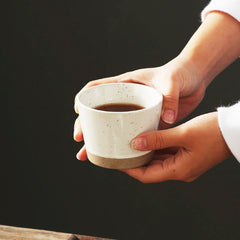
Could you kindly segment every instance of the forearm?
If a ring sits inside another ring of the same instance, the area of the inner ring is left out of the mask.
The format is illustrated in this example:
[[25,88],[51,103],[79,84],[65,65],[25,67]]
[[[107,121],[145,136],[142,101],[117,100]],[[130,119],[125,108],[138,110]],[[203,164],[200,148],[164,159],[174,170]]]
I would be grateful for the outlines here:
[[231,16],[225,13],[221,12],[212,12],[207,15],[205,20],[194,34],[180,54],[179,57],[190,64],[194,69],[197,79],[207,85],[223,70],[235,60],[239,57],[240,53],[240,22],[239,22]]

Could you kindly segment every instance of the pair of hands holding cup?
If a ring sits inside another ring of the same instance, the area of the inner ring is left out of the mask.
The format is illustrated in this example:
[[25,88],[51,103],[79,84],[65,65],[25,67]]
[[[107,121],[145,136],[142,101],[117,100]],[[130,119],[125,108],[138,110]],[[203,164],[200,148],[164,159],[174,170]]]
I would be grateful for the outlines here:
[[[157,89],[163,96],[163,105],[159,131],[146,132],[141,134],[131,141],[132,148],[140,151],[153,150],[157,150],[152,160],[147,166],[131,169],[122,170],[122,171],[144,183],[162,182],[168,180],[179,180],[187,182],[193,181],[205,172],[219,163],[231,155],[230,151],[224,140],[219,127],[218,122],[217,112],[208,113],[197,117],[176,127],[168,128],[173,124],[184,118],[193,111],[203,98],[207,87],[212,80],[224,69],[240,56],[240,26],[239,22],[229,15],[222,12],[212,12],[207,15],[205,20],[197,30],[179,55],[171,61],[160,67],[142,69],[122,74],[118,76],[102,79],[90,82],[84,87],[86,88],[105,83],[130,82],[143,84]],[[83,140],[82,132],[79,119],[75,121],[74,139],[79,142]],[[83,147],[77,155],[78,160],[86,160],[87,156],[85,147]],[[78,111],[75,103],[75,110]]]
[[[153,87],[163,94],[163,105],[160,126],[161,130],[143,133],[132,140],[132,147],[138,151],[156,150],[153,160],[146,166],[133,169],[121,170],[144,183],[159,182],[169,180],[173,180],[192,181],[205,172],[226,158],[230,154],[222,137],[218,126],[217,113],[212,113],[201,116],[174,128],[166,129],[170,125],[186,117],[202,100],[206,88],[204,83],[194,79],[194,72],[181,60],[177,58],[161,67],[155,68],[142,69],[126,73],[118,76],[102,79],[90,82],[85,86],[86,88],[105,83],[127,82],[131,82],[143,84]],[[79,142],[83,140],[79,118],[75,121],[74,139]],[[77,155],[78,159],[83,160],[87,159],[85,147],[83,147]],[[78,111],[75,106],[76,113]]]

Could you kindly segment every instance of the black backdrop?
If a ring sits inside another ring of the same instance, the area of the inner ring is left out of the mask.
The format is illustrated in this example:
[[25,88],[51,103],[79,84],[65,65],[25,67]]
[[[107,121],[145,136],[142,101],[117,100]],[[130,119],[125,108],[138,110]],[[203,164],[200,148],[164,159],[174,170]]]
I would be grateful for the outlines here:
[[[22,1],[10,1],[2,7],[5,25],[1,40],[2,58],[1,68],[2,130],[0,224],[28,227],[121,239],[174,239],[178,237],[186,239],[239,239],[240,197],[240,166],[234,158],[230,158],[191,183],[184,183],[176,181],[145,185],[118,171],[103,169],[92,165],[88,162],[77,161],[75,156],[81,144],[74,142],[72,136],[73,123],[76,116],[73,110],[74,95],[90,80],[118,74],[135,69],[162,65],[177,55],[200,24],[200,12],[208,0],[194,1],[189,0],[179,1],[159,1],[155,0],[141,1],[134,0],[42,1],[20,0]],[[210,86],[203,101],[190,117],[214,110],[219,105],[232,103],[239,98],[239,60],[218,76]]]

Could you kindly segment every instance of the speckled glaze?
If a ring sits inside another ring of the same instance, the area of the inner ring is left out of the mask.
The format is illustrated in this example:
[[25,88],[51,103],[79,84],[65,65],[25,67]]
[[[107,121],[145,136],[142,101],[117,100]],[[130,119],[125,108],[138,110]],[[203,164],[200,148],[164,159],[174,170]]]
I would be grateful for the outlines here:
[[[113,83],[111,84],[105,84],[82,90],[77,97],[77,102],[82,130],[89,160],[95,164],[102,167],[118,169],[140,167],[138,166],[145,165],[149,160],[149,151],[138,151],[131,148],[130,141],[140,133],[157,129],[160,117],[162,104],[162,95],[152,88],[144,85],[129,83]],[[107,112],[94,109],[94,107],[108,103],[131,103],[143,106],[145,109],[127,112]],[[100,158],[104,160],[104,163],[99,160]]]

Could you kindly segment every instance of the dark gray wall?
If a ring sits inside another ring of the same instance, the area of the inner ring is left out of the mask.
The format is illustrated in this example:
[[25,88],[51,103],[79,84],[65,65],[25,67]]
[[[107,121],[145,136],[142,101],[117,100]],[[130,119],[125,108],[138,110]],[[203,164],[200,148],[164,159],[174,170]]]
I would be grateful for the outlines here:
[[[194,1],[125,0],[51,1],[8,1],[8,6],[2,6],[5,26],[1,41],[2,57],[1,77],[2,113],[2,155],[0,180],[1,184],[0,211],[0,224],[29,227],[121,239],[173,239],[177,238],[201,240],[214,239],[239,239],[240,197],[240,166],[234,158],[229,159],[208,172],[192,183],[183,183],[174,181],[156,184],[144,185],[118,171],[108,170],[93,166],[88,162],[77,161],[75,156],[81,145],[73,141],[72,132],[75,115],[73,108],[74,95],[90,80],[118,74],[135,69],[162,65],[177,55],[200,24],[200,12],[208,0]],[[239,60],[219,75],[209,88],[204,100],[191,117],[214,110],[218,105],[231,103],[239,99]]]

